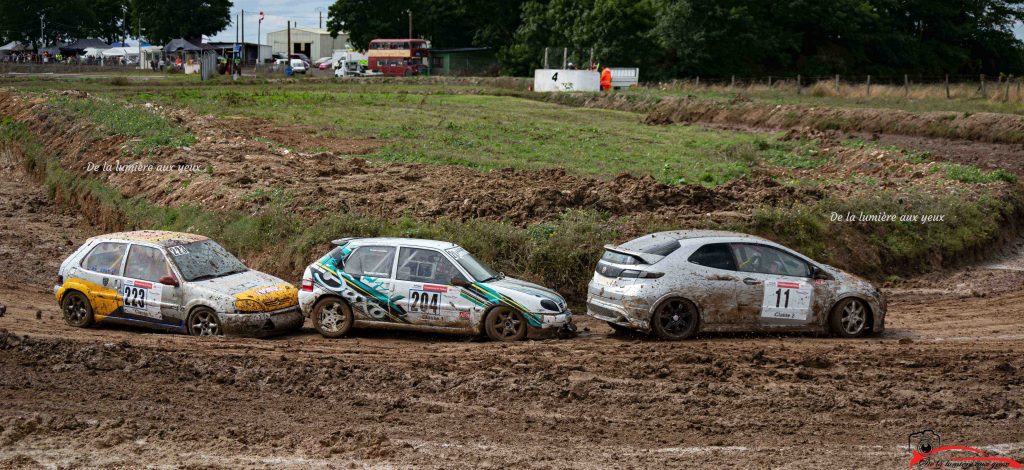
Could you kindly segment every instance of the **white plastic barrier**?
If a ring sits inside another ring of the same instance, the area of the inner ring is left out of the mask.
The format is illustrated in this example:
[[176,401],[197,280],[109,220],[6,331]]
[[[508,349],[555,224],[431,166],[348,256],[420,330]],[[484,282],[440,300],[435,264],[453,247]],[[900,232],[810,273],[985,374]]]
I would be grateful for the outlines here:
[[612,75],[612,84],[613,88],[625,88],[638,85],[639,68],[610,68]]
[[534,91],[542,92],[563,91],[600,91],[600,75],[598,71],[580,70],[554,69],[535,69],[534,86]]

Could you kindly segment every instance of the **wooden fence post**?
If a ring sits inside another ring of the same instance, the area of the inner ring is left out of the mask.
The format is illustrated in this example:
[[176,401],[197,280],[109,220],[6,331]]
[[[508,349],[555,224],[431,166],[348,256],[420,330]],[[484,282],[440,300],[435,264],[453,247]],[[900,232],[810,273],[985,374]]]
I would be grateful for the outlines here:
[[772,76],[769,75],[768,78],[768,87],[769,89],[772,88]]
[[735,88],[735,84],[736,80],[735,75],[732,75],[731,77],[730,88]]
[[801,78],[802,78],[800,74],[798,74],[796,78],[796,85],[797,95],[802,94],[802,82]]
[[697,77],[696,75],[695,86],[695,87],[699,87],[700,85],[700,79],[699,74]]
[[986,87],[985,78],[985,74],[980,74],[980,87],[982,98],[987,98]]
[[950,92],[949,81],[949,76],[947,73],[945,76],[945,88],[946,98],[949,99],[951,98]]
[[870,98],[871,90],[871,75],[867,75],[866,86],[866,96]]
[[838,94],[840,90],[840,78],[839,74],[836,74],[835,77],[835,92]]
[[1018,78],[1017,81],[1017,91],[1016,89],[1017,95],[1017,100],[1020,101],[1021,97],[1021,78]]
[[909,83],[908,74],[904,74],[904,84],[905,98],[909,98]]

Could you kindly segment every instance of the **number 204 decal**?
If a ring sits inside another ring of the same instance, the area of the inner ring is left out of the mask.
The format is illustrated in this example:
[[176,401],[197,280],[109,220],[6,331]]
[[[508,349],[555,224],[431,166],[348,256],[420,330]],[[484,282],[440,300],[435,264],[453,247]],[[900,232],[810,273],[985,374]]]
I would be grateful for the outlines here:
[[810,284],[802,282],[774,280],[764,282],[764,294],[761,311],[762,318],[801,320],[807,320],[811,304],[812,288]]
[[409,310],[412,312],[432,314],[437,314],[439,310],[440,300],[440,293],[423,291],[411,290],[409,298]]

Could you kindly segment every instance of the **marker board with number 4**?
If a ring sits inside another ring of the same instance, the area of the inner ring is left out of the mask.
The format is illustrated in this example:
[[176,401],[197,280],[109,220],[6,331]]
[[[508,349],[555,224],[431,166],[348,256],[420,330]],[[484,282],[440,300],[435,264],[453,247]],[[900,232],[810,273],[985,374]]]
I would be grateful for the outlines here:
[[811,307],[812,287],[809,283],[792,281],[776,280],[764,281],[764,294],[761,311],[761,318],[793,320],[807,320]]

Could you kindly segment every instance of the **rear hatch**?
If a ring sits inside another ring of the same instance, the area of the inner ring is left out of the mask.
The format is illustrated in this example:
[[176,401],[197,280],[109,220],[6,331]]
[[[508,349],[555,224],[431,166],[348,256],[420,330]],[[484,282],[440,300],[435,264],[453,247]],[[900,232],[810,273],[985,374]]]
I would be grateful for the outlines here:
[[[595,268],[594,283],[591,294],[617,301],[621,296],[623,290],[635,284],[639,279],[643,279],[652,272],[649,268],[663,259],[680,246],[676,239],[649,240],[637,240],[618,246],[605,245],[605,251]],[[641,241],[645,243],[636,243]]]

